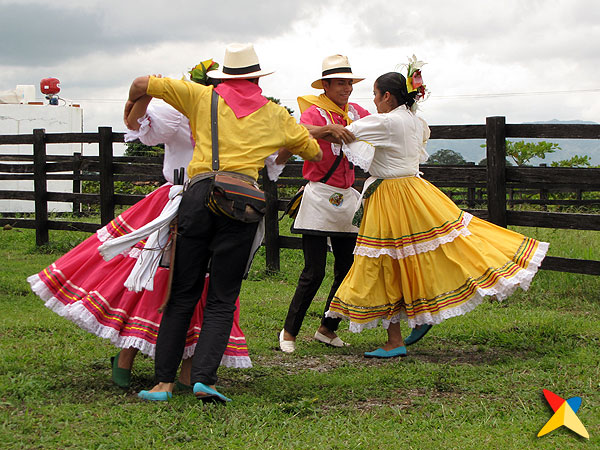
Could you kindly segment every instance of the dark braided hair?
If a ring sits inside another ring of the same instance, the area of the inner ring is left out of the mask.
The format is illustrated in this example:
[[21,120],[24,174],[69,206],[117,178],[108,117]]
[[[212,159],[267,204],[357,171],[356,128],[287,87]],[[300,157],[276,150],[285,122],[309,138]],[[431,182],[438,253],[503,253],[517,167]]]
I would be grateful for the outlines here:
[[398,102],[398,105],[405,105],[410,109],[415,102],[417,91],[415,91],[408,93],[406,82],[406,78],[401,74],[397,72],[389,72],[378,77],[375,82],[378,90],[383,94],[388,92],[395,97]]

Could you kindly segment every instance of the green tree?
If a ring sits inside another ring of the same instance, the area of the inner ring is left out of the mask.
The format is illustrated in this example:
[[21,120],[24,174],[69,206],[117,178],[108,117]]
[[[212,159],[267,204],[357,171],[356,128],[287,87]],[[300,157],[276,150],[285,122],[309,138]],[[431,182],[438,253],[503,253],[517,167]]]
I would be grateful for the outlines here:
[[586,155],[583,156],[575,155],[573,157],[567,160],[555,161],[551,163],[551,167],[591,167],[590,157]]
[[126,143],[126,148],[124,152],[124,156],[143,156],[145,157],[160,156],[164,154],[164,144],[160,144],[156,146],[148,146],[138,141],[135,141]]
[[[561,149],[558,144],[544,141],[537,142],[513,141],[506,140],[506,156],[510,158],[515,162],[517,166],[522,166],[526,165],[534,158],[544,159],[546,155]],[[486,144],[482,144],[481,147],[486,149]]]
[[466,161],[461,154],[449,149],[441,149],[431,155],[425,164],[436,165],[466,165]]

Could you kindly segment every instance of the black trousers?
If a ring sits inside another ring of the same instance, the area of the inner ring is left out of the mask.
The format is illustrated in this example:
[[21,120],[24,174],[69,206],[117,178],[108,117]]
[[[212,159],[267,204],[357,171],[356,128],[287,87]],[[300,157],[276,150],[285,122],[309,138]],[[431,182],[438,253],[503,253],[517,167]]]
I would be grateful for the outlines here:
[[[285,322],[284,329],[292,335],[297,336],[307,311],[324,278],[325,274],[327,251],[327,236],[307,235],[303,234],[302,243],[305,266],[300,276],[296,290],[291,302]],[[330,236],[334,259],[334,280],[329,293],[324,311],[328,310],[332,299],[334,295],[353,263],[353,252],[356,241],[356,236]],[[326,318],[323,313],[322,324],[331,331],[336,331],[341,319]]]
[[158,382],[173,382],[184,351],[186,335],[195,307],[201,295],[208,266],[210,260],[210,279],[202,326],[193,357],[191,378],[192,384],[199,382],[211,385],[217,382],[217,370],[227,345],[234,317],[236,299],[239,294],[244,273],[258,224],[248,224],[213,214],[204,204],[210,189],[211,180],[203,180],[191,186],[183,195],[178,214],[178,231],[171,296],[161,321],[156,347],[155,374]]

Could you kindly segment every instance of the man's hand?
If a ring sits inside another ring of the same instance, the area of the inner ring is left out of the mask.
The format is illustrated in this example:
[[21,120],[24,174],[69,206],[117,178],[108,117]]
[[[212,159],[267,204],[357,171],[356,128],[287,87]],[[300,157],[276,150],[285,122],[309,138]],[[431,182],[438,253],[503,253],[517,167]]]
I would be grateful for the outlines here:
[[323,126],[318,126],[306,124],[301,124],[307,128],[313,138],[320,139],[337,144],[348,143],[355,141],[355,136],[350,131],[340,124],[330,124]]

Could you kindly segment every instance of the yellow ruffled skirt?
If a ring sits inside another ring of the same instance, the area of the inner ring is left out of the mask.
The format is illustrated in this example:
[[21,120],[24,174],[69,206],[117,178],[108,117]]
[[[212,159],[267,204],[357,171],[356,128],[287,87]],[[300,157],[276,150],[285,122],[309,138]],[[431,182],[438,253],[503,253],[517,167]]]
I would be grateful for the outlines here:
[[437,188],[425,180],[417,177],[384,180],[364,203],[365,209],[357,240],[353,265],[332,300],[327,316],[350,319],[350,330],[356,332],[376,326],[380,320],[387,329],[388,323],[406,319],[410,328],[422,324],[437,324],[448,318],[464,314],[476,307],[487,296],[504,299],[519,287],[527,290],[547,251],[548,244],[492,224],[461,210]]

